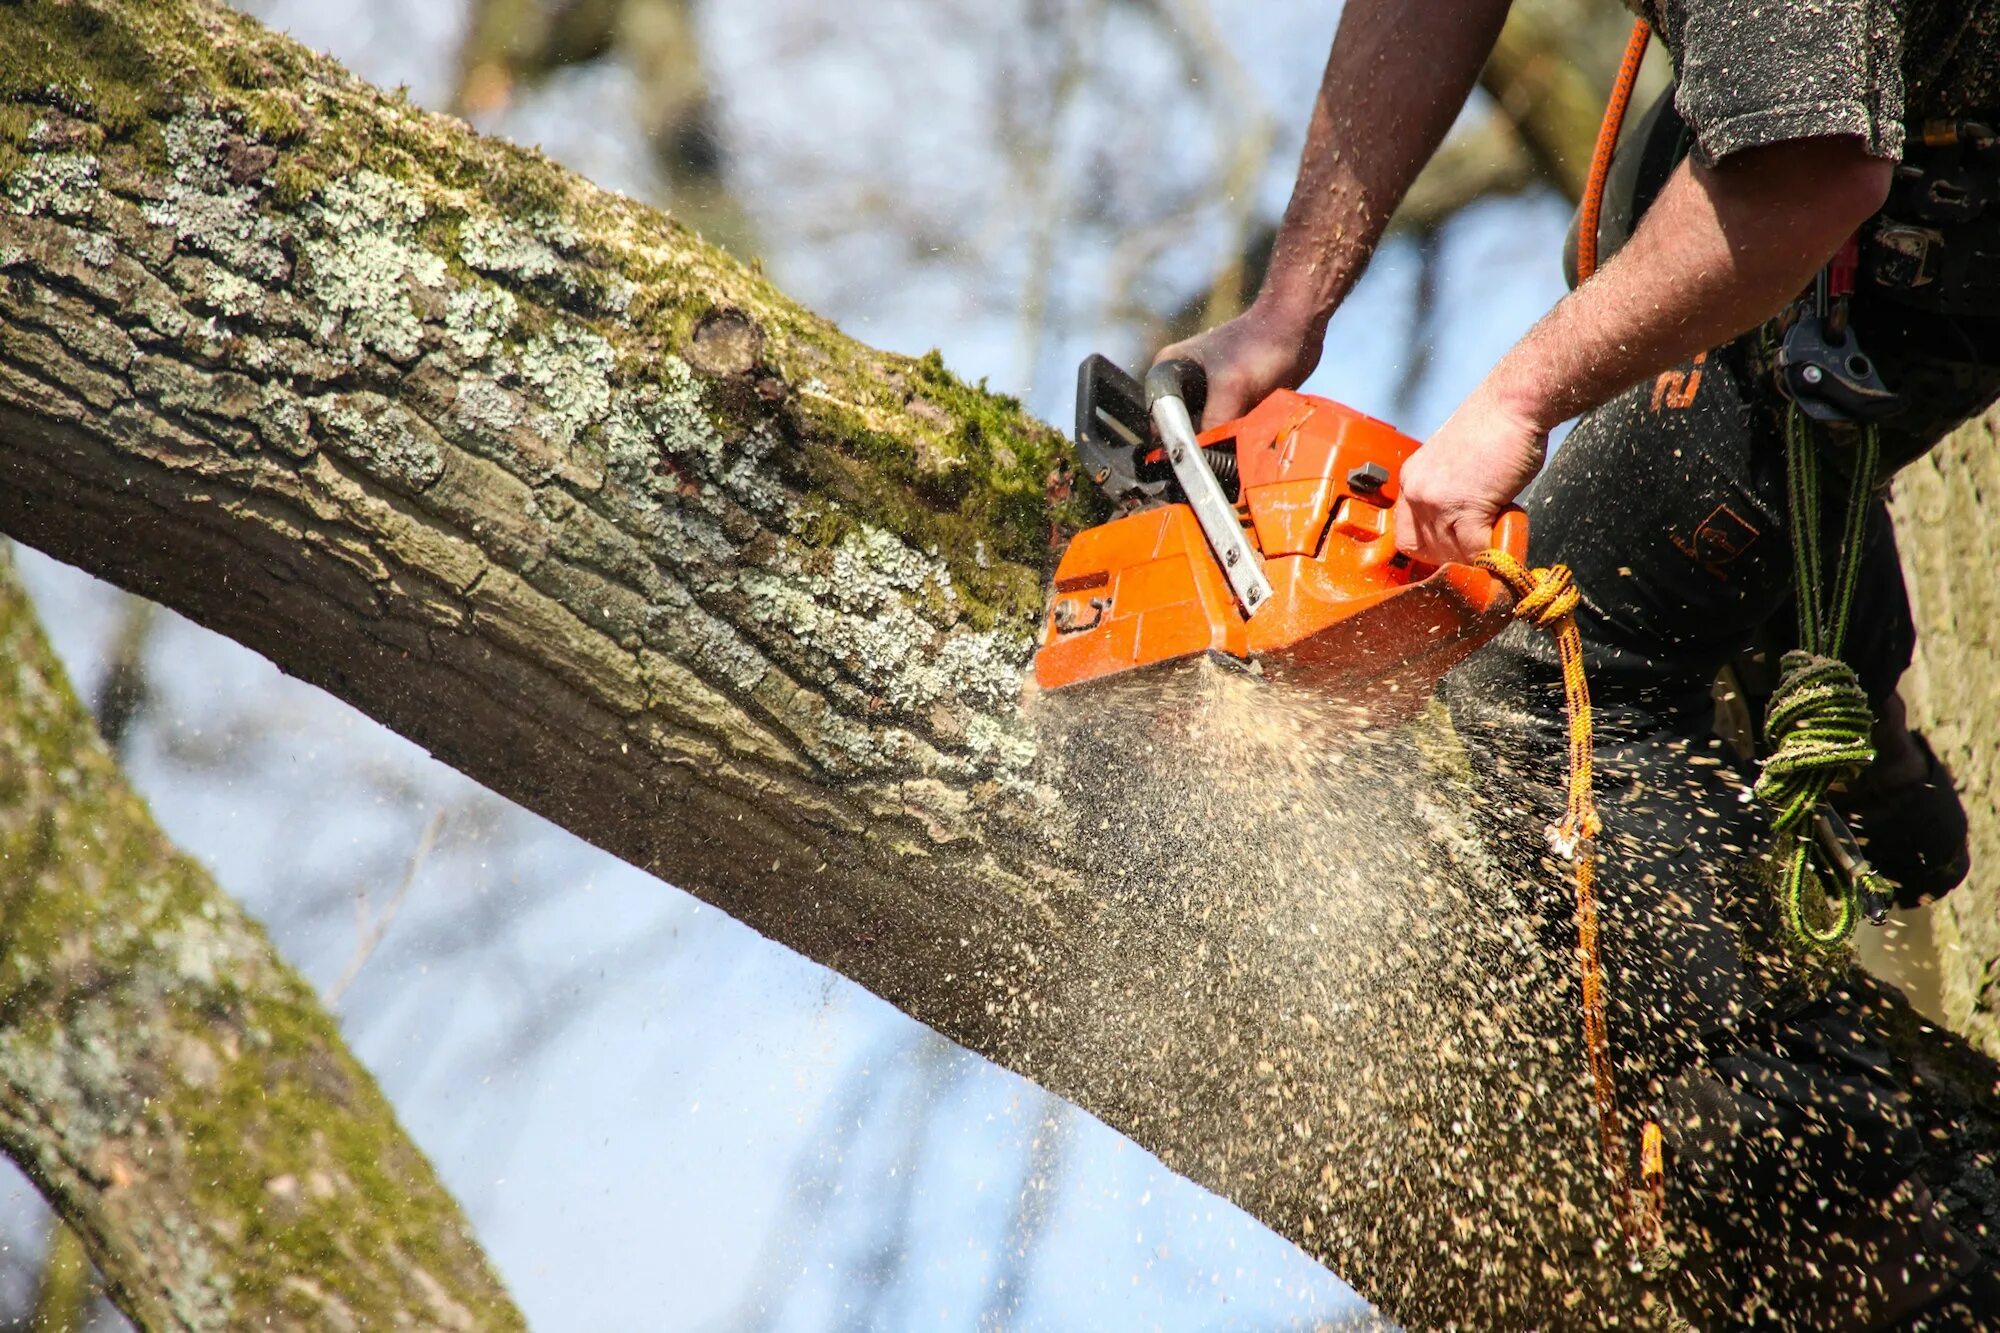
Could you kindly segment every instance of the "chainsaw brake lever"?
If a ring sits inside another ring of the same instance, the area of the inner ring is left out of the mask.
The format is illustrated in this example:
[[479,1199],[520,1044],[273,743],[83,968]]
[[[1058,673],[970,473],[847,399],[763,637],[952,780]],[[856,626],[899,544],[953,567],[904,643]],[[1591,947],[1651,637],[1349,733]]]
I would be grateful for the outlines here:
[[1165,499],[1170,475],[1165,468],[1145,464],[1142,457],[1152,449],[1152,431],[1143,384],[1105,357],[1092,353],[1079,365],[1075,438],[1078,457],[1091,481],[1118,507],[1141,507]]

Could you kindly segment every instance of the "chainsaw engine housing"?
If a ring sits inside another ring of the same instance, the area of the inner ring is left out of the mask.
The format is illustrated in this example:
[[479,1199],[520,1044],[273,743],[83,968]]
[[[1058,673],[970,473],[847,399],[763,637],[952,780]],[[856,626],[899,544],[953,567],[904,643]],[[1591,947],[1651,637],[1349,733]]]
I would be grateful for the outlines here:
[[[1443,674],[1503,626],[1509,598],[1500,582],[1473,566],[1419,564],[1396,551],[1390,518],[1403,462],[1419,443],[1375,419],[1324,398],[1279,390],[1242,418],[1202,434],[1198,440],[1216,476],[1232,486],[1236,513],[1273,592],[1250,616],[1234,594],[1192,509],[1168,487],[1134,498],[1129,478],[1149,476],[1147,440],[1116,470],[1127,491],[1112,498],[1148,506],[1075,535],[1059,563],[1034,671],[1043,688],[1062,688],[1209,651],[1260,664],[1266,672],[1380,703],[1419,706]],[[1525,560],[1526,516],[1513,509],[1497,527],[1493,543]],[[1083,454],[1095,479],[1105,444],[1101,434]],[[1106,373],[1086,362],[1085,381]]]

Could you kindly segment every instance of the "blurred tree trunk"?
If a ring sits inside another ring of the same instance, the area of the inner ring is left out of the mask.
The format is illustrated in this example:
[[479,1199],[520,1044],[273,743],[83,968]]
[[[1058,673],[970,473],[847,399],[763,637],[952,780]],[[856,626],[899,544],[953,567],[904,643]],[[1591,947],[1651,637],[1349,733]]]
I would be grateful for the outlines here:
[[94,1259],[113,1300],[140,1328],[359,1327],[502,1328],[521,1325],[455,1205],[305,985],[281,963],[259,929],[159,833],[75,698],[9,569],[0,561],[0,856],[0,1140],[60,1215],[36,1305],[36,1328],[80,1328]]
[[57,1217],[51,1217],[48,1229],[47,1250],[41,1262],[38,1282],[27,1326],[31,1333],[83,1333],[93,1292],[94,1270],[79,1234]]
[[1991,500],[2000,493],[2000,414],[1990,413],[1901,474],[1894,485],[1897,530],[1919,635],[1917,658],[1903,686],[1914,724],[1924,729],[1957,781],[1972,822],[1973,872],[1968,882],[1931,910],[1947,1019],[1989,1053],[2000,1057],[2000,873],[2000,519]]
[[[1515,1090],[1460,1099],[1461,1039],[1398,1054],[1424,1069],[1386,1094],[1450,1098],[1394,1125],[1395,1160],[1336,1156],[1357,1082],[1356,1021],[1324,1021],[1329,940],[1315,923],[1285,930],[1224,878],[1168,893],[1122,868],[1119,848],[1059,796],[1020,697],[1056,529],[1085,518],[1063,481],[1064,440],[941,366],[864,348],[658,213],[365,87],[335,65],[204,0],[36,0],[0,6],[0,529],[184,612],[359,707],[499,791],[865,985],[923,1022],[1078,1103],[1306,1247],[1402,1321],[1518,1323],[1623,1275],[1590,1259],[1592,1167],[1558,1210],[1469,1176],[1465,1116],[1527,1126],[1571,1163],[1591,1160],[1574,1049],[1523,1050]],[[1381,1003],[1424,1006],[1478,981],[1431,956],[1425,988],[1384,988]],[[1968,1125],[1993,1071],[1975,1061],[1952,1112]],[[1461,1040],[1528,1041],[1483,1016]],[[256,974],[230,969],[246,1004],[263,998]],[[1453,998],[1485,1017],[1488,995]],[[1511,1229],[1546,1213],[1552,1232]]]

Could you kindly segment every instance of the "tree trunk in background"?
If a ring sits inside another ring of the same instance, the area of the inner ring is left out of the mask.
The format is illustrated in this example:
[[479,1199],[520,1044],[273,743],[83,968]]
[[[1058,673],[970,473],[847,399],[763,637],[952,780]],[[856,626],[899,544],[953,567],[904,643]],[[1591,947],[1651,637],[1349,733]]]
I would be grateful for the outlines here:
[[1955,776],[1971,821],[1973,869],[1968,882],[1932,909],[1946,1019],[1991,1055],[2000,1053],[2000,858],[2000,506],[1999,415],[1989,413],[1897,477],[1894,501],[1899,543],[1919,635],[1916,660],[1903,685],[1913,724],[1922,728]]
[[83,1333],[92,1299],[95,1271],[78,1233],[57,1217],[50,1218],[47,1234],[47,1248],[40,1267],[39,1278],[27,1326],[31,1333]]
[[[111,1298],[140,1328],[508,1328],[521,1324],[452,1200],[306,986],[200,867],[174,851],[123,779],[40,634],[24,593],[0,565],[0,864],[0,1145],[36,1183],[101,1271]],[[77,1328],[91,1273],[82,1251],[47,1265],[36,1318],[52,1328]]]
[[[1057,528],[1085,518],[1059,481],[1068,446],[1011,402],[962,385],[939,365],[863,348],[657,213],[363,86],[333,64],[201,0],[44,0],[0,9],[0,529],[186,613],[366,711],[481,781],[868,987],[922,1021],[1078,1103],[1329,1262],[1365,1295],[1404,1322],[1528,1323],[1571,1287],[1609,1280],[1587,1258],[1603,1216],[1569,1017],[1546,1032],[1481,990],[1481,965],[1556,966],[1523,949],[1510,914],[1453,899],[1449,873],[1424,879],[1425,914],[1371,922],[1380,956],[1360,957],[1349,907],[1319,898],[1326,875],[1421,872],[1398,856],[1476,857],[1448,832],[1374,824],[1277,899],[1246,891],[1234,871],[1250,840],[1231,821],[1285,812],[1227,804],[1186,831],[1081,819],[1020,696]],[[1489,1197],[1476,1152],[1529,1132],[1562,1181],[1521,1157],[1513,1173],[1548,1195]],[[1145,796],[1128,760],[1084,769],[1100,793]],[[1438,1040],[1388,1044],[1377,1014],[1431,1023]],[[1342,1136],[1375,1125],[1391,1136],[1392,1156],[1344,1152]],[[1353,954],[1371,988],[1352,997],[1326,959]],[[1098,721],[1148,717],[1150,689],[1121,714],[1113,697]],[[1149,835],[1168,844],[1151,864],[1127,855]],[[1951,1084],[1990,1094],[1991,1067]],[[1915,1054],[1936,1058],[1949,1042],[1913,1036]]]

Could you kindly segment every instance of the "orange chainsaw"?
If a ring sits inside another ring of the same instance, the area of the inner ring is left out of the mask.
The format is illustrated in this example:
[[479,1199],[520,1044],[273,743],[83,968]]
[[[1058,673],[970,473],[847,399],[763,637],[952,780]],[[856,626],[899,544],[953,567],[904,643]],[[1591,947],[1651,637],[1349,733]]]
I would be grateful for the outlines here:
[[[1444,673],[1504,626],[1509,596],[1497,579],[1472,565],[1425,565],[1397,551],[1391,521],[1402,465],[1419,443],[1377,420],[1324,398],[1280,389],[1243,417],[1196,435],[1207,383],[1198,363],[1174,360],[1153,367],[1144,384],[1095,354],[1080,366],[1075,444],[1084,471],[1109,497],[1121,516],[1075,535],[1059,563],[1034,673],[1040,686],[1054,690],[1198,654],[1217,654],[1402,717],[1420,707]],[[1491,544],[1526,560],[1526,515],[1511,508],[1496,527]]]

